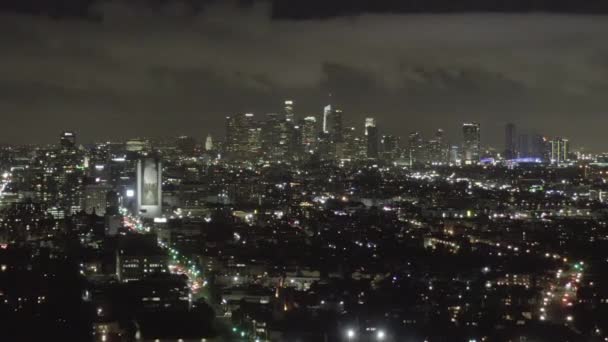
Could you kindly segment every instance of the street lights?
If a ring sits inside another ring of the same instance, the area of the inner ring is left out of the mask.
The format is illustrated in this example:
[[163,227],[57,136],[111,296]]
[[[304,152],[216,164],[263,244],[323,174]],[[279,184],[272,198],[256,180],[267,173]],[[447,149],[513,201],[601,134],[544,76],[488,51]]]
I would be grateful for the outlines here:
[[352,329],[348,329],[346,332],[346,336],[349,341],[355,340],[354,339],[356,336],[356,334],[354,330]]

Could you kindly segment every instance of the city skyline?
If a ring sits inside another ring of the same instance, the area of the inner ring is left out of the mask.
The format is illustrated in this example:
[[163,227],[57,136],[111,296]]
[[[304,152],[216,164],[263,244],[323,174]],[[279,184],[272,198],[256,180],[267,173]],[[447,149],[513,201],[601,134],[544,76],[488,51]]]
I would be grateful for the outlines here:
[[608,2],[604,0],[380,0],[0,0],[0,115],[4,129],[0,141],[0,318],[3,341],[125,342],[142,341],[326,342],[477,341],[608,341],[608,143],[605,132],[608,122]]
[[[84,15],[50,17],[6,10],[0,12],[5,33],[0,38],[6,50],[2,67],[0,111],[12,117],[12,129],[3,136],[1,143],[52,142],[55,132],[66,128],[77,130],[86,141],[124,138],[134,136],[207,135],[221,136],[224,116],[248,111],[261,115],[279,110],[283,98],[294,99],[296,116],[321,115],[329,91],[344,111],[344,122],[359,122],[368,116],[376,116],[388,133],[404,137],[411,130],[430,132],[441,126],[452,141],[462,121],[479,121],[487,134],[481,138],[485,144],[500,144],[504,123],[513,122],[540,131],[569,137],[590,151],[601,152],[607,148],[600,138],[607,119],[603,114],[608,106],[602,94],[607,90],[604,40],[608,25],[602,16],[577,15],[563,11],[558,14],[472,13],[414,15],[403,11],[342,10],[320,21],[312,15],[302,18],[281,17],[267,2],[255,2],[248,7],[213,2],[199,12],[178,5],[152,7],[143,3],[116,2],[94,2]],[[37,58],[46,55],[44,64]],[[574,117],[580,124],[571,125]]]

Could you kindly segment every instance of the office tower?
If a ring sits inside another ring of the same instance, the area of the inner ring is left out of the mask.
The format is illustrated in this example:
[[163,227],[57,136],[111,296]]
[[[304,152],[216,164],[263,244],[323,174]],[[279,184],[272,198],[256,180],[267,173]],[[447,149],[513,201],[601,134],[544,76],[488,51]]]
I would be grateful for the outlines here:
[[324,109],[323,120],[323,132],[329,135],[330,141],[334,143],[342,141],[342,110],[338,109],[331,105],[327,105]]
[[357,154],[356,138],[356,131],[355,127],[344,127],[341,135],[343,140],[344,141],[335,143],[335,154],[336,158],[344,160],[345,159],[351,160],[355,158]]
[[448,153],[447,148],[444,137],[444,133],[442,129],[438,129],[435,133],[433,139],[429,140],[428,146],[429,154],[429,158],[432,163],[444,163],[447,161],[447,157]]
[[284,109],[285,119],[286,121],[291,123],[295,123],[294,103],[294,101],[290,100],[286,100],[284,103]]
[[290,138],[290,126],[283,115],[272,113],[266,115],[266,119],[262,127],[262,149],[267,158],[274,159],[281,159],[286,157],[289,148]]
[[475,164],[479,162],[480,158],[480,124],[473,122],[471,123],[464,123],[463,126],[463,159],[465,164]]
[[247,155],[249,148],[250,137],[251,133],[250,130],[255,128],[254,125],[254,115],[250,113],[246,113],[244,114],[238,114],[226,117],[226,144],[225,148],[228,155],[235,157],[244,157]]
[[516,136],[516,126],[512,123],[508,123],[505,127],[505,139],[504,158],[508,160],[513,159],[517,157],[516,144],[515,138]]
[[210,151],[213,150],[213,140],[211,135],[209,134],[206,139],[205,142],[205,149],[206,151]]
[[245,149],[245,157],[255,157],[260,155],[262,151],[262,129],[259,127],[253,127],[248,129],[247,133]]
[[568,161],[569,140],[557,137],[550,141],[550,159],[551,163],[556,164],[561,164]]
[[316,142],[318,133],[316,117],[312,116],[308,116],[303,119],[301,123],[301,132],[302,136],[301,141],[305,152],[310,153],[314,151],[316,146]]
[[329,132],[329,124],[328,122],[331,115],[332,109],[331,105],[324,106],[323,113],[322,132],[328,134]]
[[452,164],[459,164],[461,161],[460,155],[459,146],[455,145],[451,146],[450,145],[448,156],[448,162]]
[[99,216],[104,216],[108,205],[108,192],[110,192],[111,188],[109,185],[103,184],[88,184],[84,186],[83,204],[82,209],[88,214],[94,213]]
[[418,132],[410,132],[408,139],[408,146],[409,160],[410,166],[415,164],[424,163],[426,162],[426,150],[423,139],[422,135]]
[[133,235],[121,236],[118,242],[118,247],[116,251],[116,272],[118,281],[123,282],[138,281],[151,274],[168,272],[168,256],[166,252],[157,245],[157,236],[154,234],[141,234]]
[[303,136],[302,133],[303,126],[300,124],[295,125],[289,125],[288,130],[289,128],[289,140],[288,155],[290,158],[300,160],[304,151],[304,147],[302,141]]
[[160,217],[162,213],[162,166],[160,160],[153,158],[144,158],[137,161],[137,211],[140,216],[147,218],[151,218]]
[[368,127],[376,127],[376,122],[375,118],[369,117],[367,118],[365,118],[365,124],[364,129],[365,135],[369,134],[367,132]]
[[371,158],[374,159],[379,157],[379,136],[378,129],[375,122],[375,118],[365,118],[365,132],[366,148],[366,152],[367,158]]
[[382,158],[387,161],[394,161],[399,155],[399,138],[395,136],[391,135],[383,135],[381,140],[381,144]]
[[76,136],[74,132],[68,131],[64,131],[60,136],[60,145],[62,149],[72,149],[75,147],[76,143]]

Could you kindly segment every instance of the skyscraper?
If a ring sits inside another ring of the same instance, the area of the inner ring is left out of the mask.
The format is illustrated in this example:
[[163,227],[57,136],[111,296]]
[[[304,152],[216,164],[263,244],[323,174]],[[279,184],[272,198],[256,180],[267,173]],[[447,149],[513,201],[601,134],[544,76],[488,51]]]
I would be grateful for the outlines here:
[[479,162],[480,158],[480,124],[475,122],[470,123],[464,123],[463,126],[463,159],[465,164],[474,164]]
[[301,126],[302,126],[301,130],[302,138],[301,140],[304,147],[305,152],[313,152],[316,146],[317,134],[317,122],[316,117],[312,116],[308,116],[303,119]]
[[211,135],[209,134],[206,139],[205,142],[205,150],[208,151],[214,150],[213,149],[213,140]]
[[435,133],[433,139],[429,140],[428,146],[429,148],[429,158],[432,163],[445,163],[447,160],[448,151],[447,150],[447,146],[444,140],[444,133],[442,129],[438,129]]
[[365,119],[365,135],[367,147],[366,151],[368,158],[378,158],[379,154],[379,139],[378,128],[376,127],[376,123],[375,118],[369,118],[369,117]]
[[228,155],[239,157],[245,157],[249,150],[249,145],[251,133],[250,130],[254,128],[254,115],[250,113],[238,114],[226,117],[226,151]]
[[330,142],[333,143],[342,142],[342,132],[343,134],[342,125],[342,110],[335,107],[330,104],[324,107],[323,122],[323,133],[328,134]]
[[294,104],[294,100],[285,100],[284,103],[284,109],[285,119],[286,121],[291,123],[295,123]]
[[69,131],[65,131],[61,134],[60,139],[60,146],[64,149],[71,149],[75,147],[76,141],[76,136],[74,132]]
[[289,148],[290,138],[289,134],[291,131],[289,130],[290,124],[286,119],[286,115],[271,113],[267,115],[262,128],[262,148],[267,157],[271,159],[281,159],[285,157]]
[[332,106],[330,105],[324,106],[323,113],[322,132],[325,133],[329,133],[329,118],[331,115],[332,110]]
[[389,161],[394,161],[398,157],[399,153],[399,138],[393,135],[383,135],[381,141],[382,159]]
[[556,136],[550,143],[550,159],[551,163],[556,164],[562,164],[568,160],[569,144],[568,139],[561,138]]
[[151,218],[160,217],[162,213],[162,166],[160,160],[153,158],[143,158],[138,161],[137,168],[137,210],[138,214],[146,218]]
[[410,132],[408,139],[408,144],[409,160],[410,166],[416,164],[421,163],[425,163],[427,158],[426,157],[426,151],[423,138],[420,132]]
[[367,128],[370,127],[376,127],[376,122],[375,118],[371,117],[367,117],[366,119],[365,117],[365,123],[364,130],[366,136],[367,134]]
[[512,123],[508,123],[505,127],[505,138],[504,157],[508,160],[513,159],[517,157],[516,144],[515,138],[516,136],[516,126]]

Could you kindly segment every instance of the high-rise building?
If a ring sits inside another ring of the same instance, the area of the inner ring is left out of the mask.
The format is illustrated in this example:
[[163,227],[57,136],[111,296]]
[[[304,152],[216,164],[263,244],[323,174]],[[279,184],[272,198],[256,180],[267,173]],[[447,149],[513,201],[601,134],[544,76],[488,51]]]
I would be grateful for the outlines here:
[[336,150],[336,154],[337,158],[342,159],[348,159],[350,160],[358,158],[358,143],[357,138],[356,131],[355,127],[345,127],[342,134],[343,142],[337,143]]
[[374,158],[374,159],[379,157],[379,139],[378,128],[375,126],[367,127],[365,139],[366,139],[366,152],[367,158]]
[[389,161],[394,161],[399,155],[399,138],[395,136],[391,135],[383,135],[381,141],[382,159]]
[[290,126],[291,126],[287,120],[285,115],[270,113],[267,116],[262,129],[262,149],[267,157],[271,159],[281,159],[285,158],[289,150],[290,136]]
[[331,115],[332,109],[331,105],[328,105],[324,107],[323,113],[322,132],[325,133],[329,133],[329,118]]
[[259,156],[262,150],[262,129],[259,127],[253,127],[248,129],[247,133],[245,149],[245,157],[254,157]]
[[410,132],[408,139],[408,144],[409,162],[410,166],[415,164],[424,163],[427,161],[426,154],[426,150],[423,138],[420,132]]
[[505,138],[504,157],[508,160],[513,159],[517,157],[516,144],[516,126],[512,123],[508,123],[505,127]]
[[463,126],[463,159],[465,164],[474,164],[479,162],[480,158],[480,124],[473,122],[471,123],[464,123]]
[[71,149],[75,147],[76,143],[76,136],[74,132],[68,131],[63,131],[60,137],[60,146],[64,149]]
[[550,143],[550,159],[551,163],[556,164],[561,164],[568,161],[569,143],[568,139],[561,138],[556,136]]
[[430,162],[435,163],[440,163],[438,164],[445,163],[447,160],[448,152],[444,137],[444,133],[442,129],[438,129],[435,133],[433,139],[429,140],[428,146],[429,152],[429,158]]
[[461,162],[461,158],[459,148],[459,146],[455,145],[451,145],[453,146],[450,146],[448,154],[448,162],[454,164],[458,164]]
[[141,234],[136,235],[121,236],[118,242],[118,247],[116,251],[116,271],[117,277],[120,282],[127,282],[140,280],[147,276],[157,273],[168,273],[168,254],[157,245],[157,237],[153,234]]
[[102,184],[87,184],[84,188],[83,203],[84,201],[82,208],[86,213],[90,214],[94,213],[99,216],[103,216],[105,215],[108,203],[108,193],[111,189],[110,185]]
[[254,127],[254,114],[250,113],[243,114],[237,114],[233,116],[228,116],[226,119],[226,143],[225,150],[228,155],[236,157],[246,157],[250,149],[250,143],[252,132],[249,132],[256,127]]
[[304,151],[309,153],[314,151],[316,147],[317,135],[318,135],[317,122],[316,117],[312,116],[309,116],[304,118],[301,124],[301,130],[302,138],[301,140],[304,147]]
[[210,151],[213,150],[213,139],[211,135],[209,134],[206,139],[205,142],[205,149],[206,151]]
[[284,109],[285,119],[286,121],[291,123],[295,123],[294,103],[294,101],[292,100],[285,100],[284,103]]
[[365,121],[364,130],[366,136],[367,134],[367,128],[370,127],[376,127],[376,122],[375,118],[371,117],[367,117],[366,119],[365,117]]
[[138,161],[137,168],[137,211],[140,216],[147,218],[151,218],[160,217],[162,213],[162,166],[160,160],[153,158],[143,158]]
[[342,110],[334,107],[331,104],[324,107],[323,124],[323,132],[329,135],[329,140],[333,143],[342,141]]

